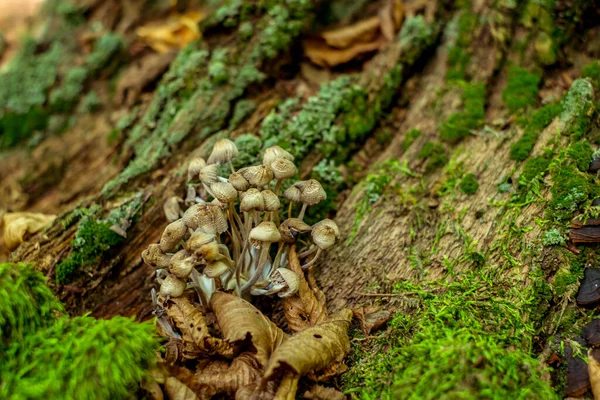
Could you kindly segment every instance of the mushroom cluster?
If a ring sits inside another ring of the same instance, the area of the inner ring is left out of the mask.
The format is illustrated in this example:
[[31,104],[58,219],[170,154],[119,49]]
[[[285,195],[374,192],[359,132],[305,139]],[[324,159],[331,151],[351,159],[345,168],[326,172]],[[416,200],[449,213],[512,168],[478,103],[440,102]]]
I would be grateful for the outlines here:
[[[157,278],[160,284],[160,296],[164,298],[180,297],[188,289],[195,289],[204,305],[208,305],[212,293],[217,290],[231,291],[242,297],[277,294],[281,297],[290,296],[298,290],[299,278],[288,266],[287,254],[291,245],[301,245],[303,257],[314,256],[303,268],[311,266],[323,251],[331,247],[339,237],[339,229],[333,220],[325,219],[311,226],[303,221],[307,208],[326,199],[326,193],[318,180],[297,181],[281,194],[290,201],[287,211],[281,210],[280,194],[284,181],[295,176],[297,171],[293,155],[276,145],[265,150],[262,165],[250,166],[235,170],[232,161],[239,153],[232,140],[222,139],[216,142],[207,161],[202,158],[194,158],[188,165],[188,189],[185,201],[178,197],[169,198],[163,207],[170,224],[165,228],[159,243],[150,245],[142,254],[144,261],[157,269]],[[225,167],[232,170],[228,178],[218,175]],[[293,218],[294,204],[300,207],[299,213]],[[184,212],[180,207],[184,202],[189,206]]]

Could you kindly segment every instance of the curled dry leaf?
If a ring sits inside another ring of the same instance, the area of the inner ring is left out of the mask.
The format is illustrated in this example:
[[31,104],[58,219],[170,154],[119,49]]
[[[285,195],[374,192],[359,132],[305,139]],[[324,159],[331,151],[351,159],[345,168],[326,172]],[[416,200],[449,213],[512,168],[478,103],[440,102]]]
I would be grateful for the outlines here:
[[594,399],[600,399],[600,349],[594,349],[592,348],[588,350],[588,369],[591,385],[592,391],[594,395]]
[[187,344],[193,343],[199,352],[205,354],[218,354],[225,357],[233,357],[233,347],[226,341],[211,336],[202,311],[192,304],[190,300],[184,297],[172,298],[167,302],[166,310],[168,314],[182,334],[182,341]]
[[3,216],[4,236],[4,240],[7,248],[12,251],[25,241],[27,235],[32,235],[42,230],[46,227],[52,224],[56,217],[55,215],[48,215],[40,213],[22,212],[18,212],[14,213],[7,213]]
[[295,395],[297,391],[298,387],[299,376],[293,373],[288,372],[283,378],[279,385],[278,389],[275,395],[275,400],[294,400],[296,396]]
[[314,63],[320,66],[327,67],[332,67],[346,63],[358,57],[375,51],[381,48],[386,42],[382,40],[377,40],[366,43],[358,43],[344,49],[336,49],[328,46],[320,40],[309,39],[303,41],[303,46],[306,56]]
[[347,48],[357,43],[364,43],[372,41],[378,34],[380,24],[379,17],[375,16],[358,22],[349,26],[336,29],[324,32],[321,34],[327,45],[335,48],[342,49]]
[[224,339],[232,344],[242,342],[248,339],[250,340],[256,352],[256,358],[261,365],[265,366],[274,350],[278,348],[287,337],[285,333],[260,312],[258,309],[248,302],[234,295],[221,292],[215,292],[212,296],[210,305],[216,316],[218,324],[223,334]]
[[393,314],[388,310],[383,310],[381,306],[370,306],[366,307],[362,307],[352,310],[354,315],[359,321],[361,325],[361,328],[365,336],[368,336],[372,331],[377,329],[390,320]]
[[291,246],[289,254],[289,268],[299,276],[299,287],[297,293],[293,296],[285,298],[284,303],[284,312],[289,328],[293,331],[298,332],[315,325],[327,319],[327,312],[324,293],[316,287],[316,284],[311,287],[305,277],[298,258],[295,246]]
[[276,376],[290,372],[296,375],[302,376],[330,369],[337,364],[341,363],[350,349],[350,343],[348,335],[348,330],[352,316],[352,311],[346,309],[327,320],[315,326],[293,335],[275,350],[268,363],[265,374],[265,379],[269,380]]
[[168,377],[166,380],[164,385],[165,391],[169,400],[198,400],[198,396],[188,387],[183,383],[174,377]]
[[333,388],[325,387],[317,384],[303,394],[303,398],[307,399],[316,400],[345,400],[346,396],[341,392]]
[[181,48],[193,40],[200,37],[200,32],[197,24],[204,18],[203,12],[191,11],[184,14],[176,15],[170,17],[165,21],[158,23],[151,23],[140,27],[136,29],[137,36],[147,43],[151,48],[160,53],[165,53],[174,48]]

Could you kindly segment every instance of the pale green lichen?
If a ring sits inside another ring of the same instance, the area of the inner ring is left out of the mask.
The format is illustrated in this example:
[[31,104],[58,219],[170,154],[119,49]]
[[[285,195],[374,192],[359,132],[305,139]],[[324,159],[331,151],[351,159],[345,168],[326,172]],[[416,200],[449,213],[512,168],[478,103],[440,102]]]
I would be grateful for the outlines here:
[[565,240],[563,236],[558,229],[553,228],[543,233],[542,238],[542,244],[545,246],[563,246],[566,244]]

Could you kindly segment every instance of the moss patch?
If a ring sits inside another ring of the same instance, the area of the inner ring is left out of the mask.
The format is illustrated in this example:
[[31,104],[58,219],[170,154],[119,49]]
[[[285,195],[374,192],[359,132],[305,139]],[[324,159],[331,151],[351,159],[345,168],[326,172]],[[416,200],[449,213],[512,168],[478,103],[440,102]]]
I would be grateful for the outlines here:
[[471,131],[481,127],[484,123],[485,109],[485,88],[483,84],[479,83],[468,83],[461,81],[457,83],[462,90],[463,111],[452,114],[446,121],[441,124],[440,129],[440,138],[444,141],[454,143],[471,134]]
[[538,98],[538,89],[541,79],[541,74],[529,72],[527,69],[515,66],[511,66],[508,70],[507,77],[508,81],[506,86],[502,93],[502,97],[510,112],[514,113],[527,107],[536,105]]
[[470,59],[471,53],[470,47],[474,29],[475,29],[477,21],[475,16],[468,9],[462,11],[458,17],[456,23],[457,31],[454,43],[448,50],[448,64],[447,79],[452,80],[456,80],[465,79],[466,70]]
[[479,187],[479,183],[477,181],[475,177],[472,173],[467,173],[469,174],[464,175],[459,184],[459,189],[464,193],[468,195],[472,195],[476,193]]
[[412,129],[407,132],[406,131],[405,137],[402,143],[402,150],[405,152],[420,135],[421,137],[422,131],[418,129]]
[[582,69],[581,76],[585,78],[590,78],[595,90],[600,90],[600,62],[597,60],[585,65]]
[[523,161],[528,157],[536,143],[539,135],[542,130],[551,123],[554,118],[561,112],[562,108],[559,103],[553,103],[544,106],[532,113],[530,117],[521,123],[525,125],[523,136],[511,146],[510,156],[512,160]]
[[427,141],[423,146],[419,152],[418,155],[419,158],[427,160],[426,169],[427,172],[430,172],[447,164],[449,158],[446,150],[443,144],[439,142]]
[[594,90],[590,79],[576,79],[563,99],[563,106],[560,118],[565,127],[563,134],[567,135],[571,135],[576,139],[582,139],[591,126],[592,118],[591,118],[595,111],[594,96]]

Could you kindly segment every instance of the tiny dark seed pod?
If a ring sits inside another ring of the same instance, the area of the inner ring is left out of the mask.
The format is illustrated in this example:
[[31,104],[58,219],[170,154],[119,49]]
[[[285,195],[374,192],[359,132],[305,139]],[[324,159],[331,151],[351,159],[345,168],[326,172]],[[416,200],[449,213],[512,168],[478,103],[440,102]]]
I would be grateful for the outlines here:
[[169,224],[165,229],[161,237],[159,244],[161,250],[165,253],[169,252],[175,248],[184,238],[188,232],[188,228],[182,219],[176,221]]
[[579,305],[584,306],[594,305],[600,301],[600,269],[596,268],[586,268],[584,272],[584,277],[581,281],[579,290],[576,297],[576,300]]

